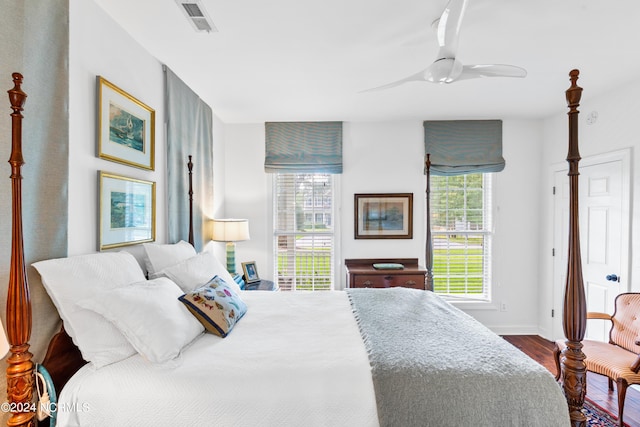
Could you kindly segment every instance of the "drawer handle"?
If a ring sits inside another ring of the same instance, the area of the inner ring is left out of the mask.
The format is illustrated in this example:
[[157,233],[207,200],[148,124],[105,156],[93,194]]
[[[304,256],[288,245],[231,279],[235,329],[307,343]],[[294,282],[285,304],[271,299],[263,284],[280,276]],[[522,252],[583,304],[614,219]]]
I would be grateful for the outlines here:
[[416,285],[416,282],[412,280],[408,280],[410,281],[406,281],[405,284],[405,285],[409,285],[411,286]]
[[385,276],[384,279],[385,280],[391,280],[395,277],[394,276],[388,275],[389,276]]
[[368,280],[364,282],[363,283],[364,286],[370,286],[374,284],[370,281]]

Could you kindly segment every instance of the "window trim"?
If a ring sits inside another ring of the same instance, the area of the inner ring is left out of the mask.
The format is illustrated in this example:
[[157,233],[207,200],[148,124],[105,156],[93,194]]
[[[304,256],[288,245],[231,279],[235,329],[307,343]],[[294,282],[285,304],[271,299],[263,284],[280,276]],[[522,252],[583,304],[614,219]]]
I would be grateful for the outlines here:
[[[496,256],[495,243],[496,234],[495,229],[497,210],[495,204],[495,196],[496,180],[495,173],[487,172],[478,172],[483,175],[485,184],[490,190],[490,195],[483,190],[483,197],[484,203],[489,205],[488,209],[483,209],[491,214],[489,227],[479,233],[471,233],[474,234],[482,234],[490,237],[489,250],[489,260],[486,264],[490,270],[488,276],[488,283],[482,283],[486,291],[482,294],[487,297],[474,298],[467,295],[459,297],[452,295],[441,293],[436,293],[441,297],[450,303],[462,309],[493,310],[498,310],[498,306],[494,299],[494,290],[497,285],[495,263]],[[430,211],[433,215],[433,204]]]
[[[343,202],[341,194],[342,187],[340,174],[332,174],[333,180],[333,200],[331,214],[331,218],[333,225],[334,240],[333,283],[333,290],[342,290],[346,287],[342,280],[343,276],[342,271],[343,266],[341,253],[342,241],[341,225],[342,211],[341,207]],[[275,177],[276,173],[267,173],[266,186],[267,184],[268,210],[266,218],[268,234],[264,249],[267,256],[271,276],[275,280],[277,272],[275,264],[275,237],[274,222],[275,202],[274,197]]]

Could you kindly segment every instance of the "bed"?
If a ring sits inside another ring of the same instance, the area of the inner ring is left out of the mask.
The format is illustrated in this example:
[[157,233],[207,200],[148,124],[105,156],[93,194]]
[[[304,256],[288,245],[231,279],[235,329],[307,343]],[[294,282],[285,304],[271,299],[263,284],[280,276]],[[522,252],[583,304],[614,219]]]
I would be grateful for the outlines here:
[[[549,372],[469,316],[431,292],[409,289],[353,289],[320,293],[241,291],[209,250],[195,253],[186,241],[171,245],[145,244],[146,262],[141,264],[127,252],[90,254],[34,264],[65,325],[53,339],[43,363],[56,384],[59,399],[58,426],[184,425],[431,426],[564,425],[584,423],[573,412],[581,410],[584,394],[574,385],[585,386],[579,367],[580,325],[584,295],[574,291],[575,280],[568,281],[565,328],[572,353],[562,359],[571,365],[563,371],[564,394]],[[28,348],[31,324],[31,307],[22,246],[20,168],[22,164],[21,113],[26,96],[21,89],[22,76],[14,74],[14,87],[10,92],[13,128],[12,148],[13,222],[12,255],[7,314],[7,334],[12,345],[7,370],[9,402],[17,409],[34,399],[33,364]],[[236,309],[226,308],[224,321],[202,320],[184,298],[205,302],[203,284],[214,292],[224,292]],[[14,410],[9,425],[34,425],[34,412]],[[570,126],[576,113],[577,100],[570,113]],[[572,72],[572,89],[575,93],[577,73]]]

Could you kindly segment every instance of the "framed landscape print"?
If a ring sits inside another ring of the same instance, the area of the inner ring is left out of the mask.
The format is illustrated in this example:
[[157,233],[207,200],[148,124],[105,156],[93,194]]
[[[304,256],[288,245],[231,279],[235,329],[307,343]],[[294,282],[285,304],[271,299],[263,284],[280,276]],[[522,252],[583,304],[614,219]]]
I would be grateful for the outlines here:
[[388,193],[386,194],[356,194],[354,199],[355,239],[413,239],[413,193]]
[[155,183],[116,175],[100,170],[99,175],[99,246],[100,250],[146,242],[155,241]]
[[143,103],[100,76],[97,78],[98,94],[98,156],[104,159],[144,169],[154,170],[154,151],[155,111]]

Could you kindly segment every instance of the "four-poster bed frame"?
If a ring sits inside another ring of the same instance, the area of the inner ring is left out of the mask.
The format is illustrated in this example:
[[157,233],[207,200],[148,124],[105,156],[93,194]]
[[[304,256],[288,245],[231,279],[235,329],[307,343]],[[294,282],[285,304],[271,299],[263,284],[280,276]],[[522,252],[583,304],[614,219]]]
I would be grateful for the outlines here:
[[579,71],[575,69],[570,72],[571,86],[566,92],[566,98],[569,109],[569,147],[567,159],[569,165],[570,193],[568,260],[568,266],[564,297],[563,314],[563,327],[567,346],[561,355],[561,380],[569,408],[572,426],[586,426],[586,416],[581,412],[584,402],[587,382],[585,356],[582,350],[586,326],[586,298],[584,290],[580,249],[578,206],[578,180],[579,176],[578,165],[580,158],[578,143],[578,108],[581,96],[582,90],[577,84]]
[[[566,98],[569,109],[569,146],[567,160],[569,164],[570,190],[570,210],[568,267],[563,308],[563,325],[567,346],[561,356],[562,385],[569,408],[572,426],[586,426],[586,418],[582,411],[586,390],[586,366],[584,362],[585,356],[581,349],[586,327],[586,300],[583,283],[579,233],[578,200],[578,164],[580,160],[578,145],[578,110],[582,89],[577,84],[579,70],[575,69],[569,73],[571,85],[566,92]],[[425,167],[426,181],[426,243],[425,247],[426,289],[433,291],[433,238],[431,228],[430,193],[430,176],[431,166],[430,153],[426,153]]]
[[[28,351],[31,331],[31,307],[24,255],[22,227],[21,168],[24,163],[22,155],[22,109],[27,96],[21,89],[22,75],[13,73],[14,88],[8,91],[12,110],[12,150],[9,162],[12,169],[12,247],[6,316],[7,334],[11,347],[11,354],[7,361],[7,388],[8,402],[12,409],[28,408],[13,412],[8,422],[8,426],[35,426],[35,420],[32,403],[34,384],[32,354]],[[569,261],[563,315],[563,324],[568,346],[562,356],[562,380],[573,426],[584,426],[587,420],[581,411],[586,390],[586,371],[581,342],[584,336],[586,321],[586,305],[582,279],[579,244],[578,215],[578,165],[579,159],[577,129],[578,106],[582,89],[577,86],[578,70],[571,70],[571,86],[566,93],[569,109],[569,154],[567,159],[570,165],[569,173],[571,186]],[[61,389],[66,382],[85,362],[63,328],[52,340],[43,363],[48,369],[55,384]],[[428,277],[432,277],[431,234],[427,231],[427,259]],[[427,201],[429,196],[429,186],[428,182],[430,162],[427,155]],[[191,156],[189,156],[190,200],[192,195],[191,184]],[[64,357],[59,356],[61,349],[70,350]],[[427,216],[431,212],[427,206]]]
[[29,347],[32,324],[31,303],[24,256],[22,217],[22,184],[21,168],[24,163],[22,152],[22,112],[27,96],[21,89],[23,75],[13,72],[14,87],[8,91],[12,110],[12,149],[9,161],[11,165],[12,199],[12,234],[10,271],[5,324],[7,328],[7,336],[11,346],[6,368],[7,384],[7,397],[12,415],[7,422],[8,426],[34,426],[34,414],[30,405],[33,400],[34,378],[34,367]]

